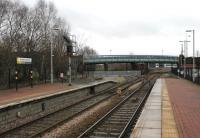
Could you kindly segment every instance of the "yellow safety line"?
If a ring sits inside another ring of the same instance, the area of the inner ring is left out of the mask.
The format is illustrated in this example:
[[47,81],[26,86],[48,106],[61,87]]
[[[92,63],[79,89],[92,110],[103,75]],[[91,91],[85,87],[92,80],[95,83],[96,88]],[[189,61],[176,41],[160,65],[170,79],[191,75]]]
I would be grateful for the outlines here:
[[174,117],[172,108],[170,100],[168,94],[168,92],[165,80],[163,78],[163,84],[162,101],[162,138],[179,138],[178,129],[177,131],[176,123]]

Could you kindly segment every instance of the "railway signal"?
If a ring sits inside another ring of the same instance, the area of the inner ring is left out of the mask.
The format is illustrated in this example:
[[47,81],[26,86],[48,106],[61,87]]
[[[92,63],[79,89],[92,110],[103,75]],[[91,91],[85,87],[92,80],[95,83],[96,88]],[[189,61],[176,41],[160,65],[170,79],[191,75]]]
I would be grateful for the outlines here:
[[33,87],[33,71],[31,69],[30,74],[30,83],[32,89]]
[[18,89],[18,81],[19,77],[17,69],[15,72],[15,78],[16,88],[16,92]]
[[73,54],[73,43],[75,43],[72,39],[71,40],[69,36],[63,36],[63,39],[66,41],[67,45],[67,52],[69,64],[68,62],[68,68],[69,82],[69,86],[71,86],[71,57]]

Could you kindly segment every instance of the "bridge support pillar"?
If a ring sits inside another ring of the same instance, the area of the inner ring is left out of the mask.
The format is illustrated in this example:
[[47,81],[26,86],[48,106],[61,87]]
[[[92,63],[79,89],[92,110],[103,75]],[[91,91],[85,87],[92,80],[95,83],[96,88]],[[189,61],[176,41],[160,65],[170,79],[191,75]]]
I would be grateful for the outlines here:
[[128,69],[128,63],[126,63],[126,72]]
[[148,71],[150,67],[150,63],[149,62],[145,64],[147,64],[147,69]]
[[108,71],[108,63],[104,63],[104,71]]
[[131,65],[131,69],[133,70],[137,70],[137,64],[135,63],[130,63]]
[[89,71],[95,71],[96,65],[94,64],[87,64],[86,66],[86,70]]
[[141,63],[139,64],[138,65],[140,72],[141,70],[141,75],[143,75],[147,73],[148,71],[148,63]]
[[93,71],[96,71],[96,64],[94,64],[93,67]]

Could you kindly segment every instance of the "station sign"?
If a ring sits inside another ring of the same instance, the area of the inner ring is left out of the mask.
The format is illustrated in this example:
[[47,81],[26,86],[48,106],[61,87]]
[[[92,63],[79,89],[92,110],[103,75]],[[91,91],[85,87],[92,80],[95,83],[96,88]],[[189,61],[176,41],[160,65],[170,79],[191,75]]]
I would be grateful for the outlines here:
[[19,64],[32,64],[32,58],[25,58],[17,57],[16,59],[16,63]]

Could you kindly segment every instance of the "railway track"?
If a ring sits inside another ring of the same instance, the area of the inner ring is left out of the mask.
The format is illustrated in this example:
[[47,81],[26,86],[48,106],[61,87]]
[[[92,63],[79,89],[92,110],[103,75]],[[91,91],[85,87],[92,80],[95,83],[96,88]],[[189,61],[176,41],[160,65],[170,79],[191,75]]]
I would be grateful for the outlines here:
[[133,123],[136,122],[137,118],[141,111],[147,97],[148,97],[150,90],[152,87],[155,81],[155,79],[150,82],[151,81],[146,81],[142,87],[137,89],[125,98],[117,105],[112,109],[104,116],[93,125],[80,135],[78,138],[90,137],[92,138],[99,137],[97,138],[104,137],[114,138],[119,137],[124,137],[129,132],[132,127]]
[[129,81],[128,83],[123,84],[113,87],[106,91],[104,91],[89,98],[83,100],[72,105],[61,110],[55,112],[39,119],[33,121],[24,125],[11,130],[4,133],[0,135],[1,138],[12,138],[10,137],[21,138],[35,137],[39,136],[45,132],[46,132],[55,127],[60,125],[68,120],[73,117],[96,105],[101,102],[109,98],[115,94],[114,92],[115,92],[118,87],[121,87],[122,91],[126,91],[126,87],[127,88],[134,83],[135,83],[141,80],[139,79],[137,79],[133,81]]

